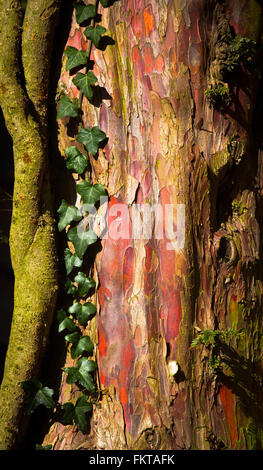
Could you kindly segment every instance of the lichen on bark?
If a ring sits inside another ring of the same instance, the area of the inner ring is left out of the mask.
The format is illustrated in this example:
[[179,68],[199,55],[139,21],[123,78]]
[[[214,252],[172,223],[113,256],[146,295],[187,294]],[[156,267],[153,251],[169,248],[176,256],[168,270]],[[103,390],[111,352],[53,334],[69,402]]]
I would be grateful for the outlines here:
[[[17,448],[24,435],[26,420],[24,416],[24,394],[20,383],[37,374],[45,349],[58,289],[58,276],[54,220],[49,176],[47,129],[47,101],[49,68],[47,64],[50,60],[51,48],[56,16],[60,6],[60,0],[55,1],[45,0],[38,1],[32,0],[27,1],[24,23],[25,27],[23,42],[21,37],[23,22],[23,14],[20,1],[16,0],[0,1],[0,103],[7,128],[13,141],[15,175],[12,219],[10,233],[10,250],[15,279],[13,316],[3,379],[0,394],[0,449]],[[47,33],[44,39],[43,30]]]

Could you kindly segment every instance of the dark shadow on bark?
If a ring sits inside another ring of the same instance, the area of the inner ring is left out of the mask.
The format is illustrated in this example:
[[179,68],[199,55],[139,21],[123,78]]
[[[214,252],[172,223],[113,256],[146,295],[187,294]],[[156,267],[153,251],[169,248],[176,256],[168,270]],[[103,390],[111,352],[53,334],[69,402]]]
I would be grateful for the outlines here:
[[93,96],[91,100],[89,100],[92,105],[98,108],[101,106],[103,100],[111,100],[112,98],[110,94],[107,91],[105,87],[98,86],[94,86],[93,89]]
[[[67,135],[72,138],[75,137],[79,130],[79,127],[82,122],[82,112],[80,112],[78,117],[69,117],[65,118],[65,122],[67,127]],[[65,161],[64,164],[65,166]]]
[[233,392],[238,398],[241,407],[247,416],[253,418],[253,420],[260,429],[263,429],[263,378],[263,370],[258,364],[242,356],[231,347],[225,344],[221,343],[220,348],[222,356],[222,362],[230,373],[224,372],[224,368],[218,372],[218,378],[220,382],[233,391]]
[[106,35],[102,37],[101,38],[98,45],[98,49],[102,50],[103,52],[108,47],[106,46],[114,45],[115,43],[114,39],[109,36]]
[[[83,65],[81,65],[76,67],[75,67],[70,70],[69,72],[70,76],[76,75],[75,74],[83,69]],[[87,71],[92,70],[94,66],[95,62],[92,60],[88,59],[87,62],[86,67],[85,67]]]

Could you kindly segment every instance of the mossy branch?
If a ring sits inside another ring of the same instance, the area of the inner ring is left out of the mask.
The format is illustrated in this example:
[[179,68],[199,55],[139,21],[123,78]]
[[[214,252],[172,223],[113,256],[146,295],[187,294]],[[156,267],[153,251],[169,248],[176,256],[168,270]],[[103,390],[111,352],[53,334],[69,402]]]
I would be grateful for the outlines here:
[[[20,0],[0,0],[0,103],[8,130],[13,140],[15,175],[12,218],[10,234],[10,251],[15,280],[13,317],[3,379],[0,392],[0,449],[8,449],[17,448],[19,439],[23,437],[25,422],[23,415],[24,394],[20,382],[26,380],[37,372],[43,355],[56,301],[57,285],[57,267],[54,220],[52,214],[48,169],[48,152],[47,137],[43,129],[43,120],[47,111],[48,73],[42,72],[51,56],[51,44],[50,37],[53,33],[54,15],[60,4],[60,0],[53,1],[47,0],[28,0],[25,16],[25,25],[31,25],[24,33],[22,48],[22,55],[24,63],[24,71],[21,70],[21,38],[23,15]],[[45,40],[39,40],[39,32],[46,28]],[[24,74],[27,83],[22,83]],[[37,90],[37,80],[40,86]]]
[[[28,0],[23,23],[22,42],[22,60],[26,83],[26,89],[29,97],[38,115],[42,120],[44,127],[47,123],[47,115],[48,97],[50,73],[51,62],[50,57],[50,53],[53,41],[57,17],[60,8],[61,0]],[[36,52],[40,49],[40,53]]]

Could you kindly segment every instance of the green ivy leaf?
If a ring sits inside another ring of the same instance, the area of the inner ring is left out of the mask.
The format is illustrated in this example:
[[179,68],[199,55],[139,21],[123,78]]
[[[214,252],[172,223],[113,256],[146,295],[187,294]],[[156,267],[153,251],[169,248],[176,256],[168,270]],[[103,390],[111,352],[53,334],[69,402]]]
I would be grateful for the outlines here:
[[76,146],[71,146],[66,148],[65,152],[67,157],[66,164],[67,169],[73,170],[80,175],[84,172],[87,166],[87,161],[86,157],[82,154],[81,153]]
[[79,371],[77,366],[72,366],[74,367],[69,367],[64,369],[64,371],[68,374],[66,380],[67,383],[70,384],[77,383],[79,379]]
[[87,277],[85,273],[81,272],[78,272],[74,279],[74,282],[78,283],[78,286],[77,291],[79,296],[82,297],[88,294],[89,290],[95,287],[97,285],[96,284],[93,278],[91,278]]
[[87,322],[91,320],[92,318],[96,313],[96,306],[90,302],[83,304],[76,302],[71,306],[69,307],[68,312],[73,315],[75,315],[78,321],[82,326],[86,326]]
[[73,320],[74,319],[69,318],[64,310],[59,310],[57,313],[57,319],[59,324],[58,331],[59,333],[65,330],[66,329],[70,331],[75,331],[77,328]]
[[82,50],[78,50],[77,48],[70,46],[69,46],[65,49],[64,53],[68,58],[66,65],[66,70],[70,70],[81,65],[84,66],[87,64],[87,57],[86,52]]
[[39,406],[42,405],[49,409],[54,409],[55,403],[52,397],[54,393],[54,390],[48,387],[44,387],[40,381],[33,376],[30,380],[21,382],[22,387],[26,393],[26,397],[27,413],[28,415],[32,414],[35,409]]
[[70,402],[65,402],[61,407],[64,413],[62,419],[62,424],[66,425],[73,424],[74,418],[74,404]]
[[95,391],[95,385],[91,373],[95,371],[97,367],[95,362],[84,357],[79,359],[76,366],[65,368],[65,372],[68,374],[66,380],[67,384],[78,383],[88,390],[91,393]]
[[76,20],[78,24],[84,23],[83,22],[95,17],[96,15],[96,6],[91,4],[86,5],[82,2],[75,4]]
[[97,183],[95,185],[91,185],[88,181],[82,181],[82,182],[76,185],[76,189],[77,193],[81,195],[82,200],[84,204],[94,205],[99,201],[101,197],[105,197],[106,193],[105,189],[101,184]]
[[69,275],[75,266],[76,267],[81,267],[83,262],[83,260],[79,258],[76,254],[72,254],[69,248],[66,248],[64,252],[64,256],[66,271],[67,275]]
[[84,357],[78,360],[78,363],[79,373],[81,377],[81,381],[79,380],[82,386],[86,387],[87,389],[91,391],[95,391],[95,387],[91,374],[93,372],[97,369],[97,364],[92,360],[91,360]]
[[103,27],[99,25],[96,25],[96,27],[90,26],[87,27],[84,32],[85,36],[92,41],[96,48],[99,48],[99,44],[101,39],[101,36],[106,32],[106,28]]
[[71,351],[71,355],[73,359],[74,359],[80,356],[84,353],[91,354],[93,353],[94,346],[89,336],[82,336],[79,340],[77,344],[72,346]]
[[79,397],[76,403],[74,411],[74,420],[79,430],[84,434],[87,430],[87,426],[86,413],[90,413],[92,410],[92,405],[85,396],[81,396],[83,397]]
[[69,240],[73,243],[76,253],[76,255],[80,258],[82,258],[88,247],[90,245],[96,242],[97,240],[97,235],[91,230],[86,231],[78,228],[79,227],[73,227],[68,231],[67,235]]
[[92,404],[88,400],[86,396],[79,397],[74,407],[72,402],[68,402],[62,405],[62,410],[64,411],[64,415],[62,421],[64,425],[75,423],[77,427],[81,432],[85,433],[87,429],[87,425],[86,414],[87,413],[92,411]]
[[115,1],[118,1],[116,0],[99,0],[101,4],[104,8],[111,6]]
[[65,95],[60,99],[59,104],[59,108],[58,110],[56,119],[58,120],[64,117],[69,117],[67,116],[73,117],[77,117],[79,114],[79,108],[77,103],[71,101],[68,96]]
[[71,356],[74,360],[75,359],[80,356],[85,352],[89,354],[93,353],[94,346],[89,336],[81,336],[79,332],[76,332],[65,336],[66,341],[72,343],[71,350]]
[[106,139],[106,135],[98,126],[94,126],[93,128],[80,129],[79,133],[77,134],[76,138],[78,142],[83,143],[86,149],[90,154],[94,156],[97,154],[100,143],[104,141]]
[[84,74],[80,72],[78,72],[76,76],[72,80],[74,84],[78,89],[82,91],[82,93],[89,99],[87,100],[91,100],[93,96],[93,89],[92,85],[96,83],[97,82],[97,78],[96,77],[92,71],[87,72],[89,73]]
[[75,296],[77,291],[77,287],[74,284],[70,279],[67,279],[65,283],[65,289],[67,294],[69,295],[73,295]]
[[78,332],[74,332],[69,334],[65,336],[65,340],[73,344],[75,344],[79,341],[80,337],[81,337],[79,332],[77,331]]
[[63,199],[59,208],[57,211],[60,215],[58,225],[58,230],[61,231],[68,225],[73,221],[79,221],[82,219],[82,215],[80,211],[79,211],[77,207],[68,205],[68,203]]
[[43,446],[40,444],[36,444],[35,449],[38,450],[52,450],[52,446],[51,444]]

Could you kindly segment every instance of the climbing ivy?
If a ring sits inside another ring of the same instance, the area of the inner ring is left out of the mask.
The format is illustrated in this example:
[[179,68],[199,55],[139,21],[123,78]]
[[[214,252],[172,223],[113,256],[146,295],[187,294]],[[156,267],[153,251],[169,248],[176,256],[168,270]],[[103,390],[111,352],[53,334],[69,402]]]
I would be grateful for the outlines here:
[[[64,334],[66,344],[70,351],[71,358],[78,360],[75,366],[64,368],[67,384],[77,384],[83,393],[78,399],[75,404],[68,402],[61,405],[53,400],[54,390],[44,386],[34,377],[22,384],[26,394],[27,411],[30,415],[39,405],[43,405],[50,409],[59,409],[62,424],[75,424],[80,431],[86,432],[87,426],[86,414],[91,413],[94,402],[93,398],[96,388],[94,377],[97,367],[96,362],[90,358],[94,353],[94,345],[90,337],[84,334],[83,330],[96,313],[96,306],[91,302],[87,301],[87,297],[96,287],[96,281],[81,271],[75,272],[73,279],[69,277],[74,269],[81,267],[88,248],[97,241],[97,235],[91,230],[87,230],[84,223],[85,215],[83,210],[69,204],[63,199],[58,209],[58,228],[60,232],[65,231],[69,243],[64,252],[64,259],[66,272],[65,289],[66,294],[73,296],[73,302],[67,311],[60,309],[57,313],[57,328],[58,334]],[[85,51],[69,46],[65,50],[67,71],[74,71],[80,67],[85,69],[84,73],[78,71],[72,81],[79,90],[79,99],[71,99],[66,95],[61,96],[58,103],[57,120],[67,117],[80,117],[83,94],[89,100],[93,99],[94,88],[97,78],[88,67],[91,49],[91,43],[98,49],[102,36],[107,30],[99,24],[95,25],[99,0],[94,4],[85,4],[81,1],[74,4],[77,23],[81,26],[87,21],[91,22],[84,32],[85,36],[90,39],[90,47]],[[95,156],[100,148],[106,145],[106,134],[97,126],[91,127],[81,127],[75,138],[78,142],[84,146],[87,156],[82,153],[76,146],[70,146],[65,149],[65,161],[67,169],[76,172],[79,176],[83,175],[88,165],[88,159]],[[94,185],[83,179],[76,186],[76,191],[80,196],[86,211],[89,206],[93,207],[101,198],[107,195],[105,188],[98,183]],[[105,8],[110,6],[117,0],[100,0],[101,5]],[[36,449],[43,449],[39,444]],[[50,449],[49,445],[45,449]]]

